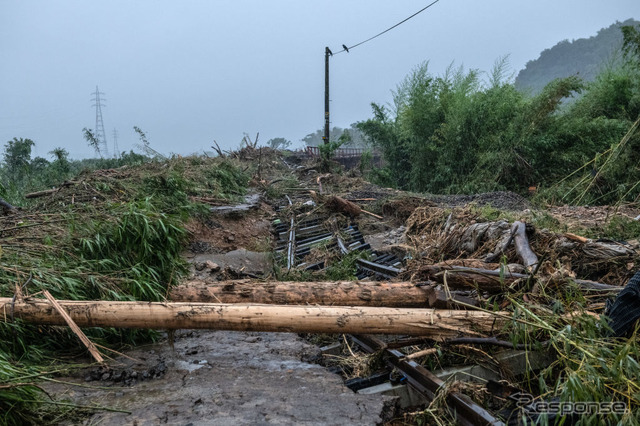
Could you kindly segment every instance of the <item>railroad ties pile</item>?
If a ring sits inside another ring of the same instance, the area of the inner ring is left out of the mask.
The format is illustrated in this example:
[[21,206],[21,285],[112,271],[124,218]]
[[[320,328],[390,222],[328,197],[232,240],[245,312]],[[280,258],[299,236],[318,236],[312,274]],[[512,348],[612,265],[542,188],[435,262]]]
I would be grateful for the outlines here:
[[[390,279],[396,277],[402,270],[402,261],[392,253],[381,253],[372,249],[370,244],[366,243],[363,236],[355,222],[348,223],[336,232],[329,231],[323,223],[328,217],[315,216],[299,222],[284,221],[279,219],[274,222],[274,231],[278,238],[275,251],[282,259],[287,258],[287,269],[297,268],[304,271],[316,271],[323,270],[327,265],[325,258],[307,262],[303,259],[311,254],[312,247],[322,247],[327,250],[332,250],[343,255],[356,252],[363,254],[365,258],[356,259],[358,269],[355,276],[360,280],[369,277],[376,279]],[[288,206],[281,206],[278,210],[283,212]]]

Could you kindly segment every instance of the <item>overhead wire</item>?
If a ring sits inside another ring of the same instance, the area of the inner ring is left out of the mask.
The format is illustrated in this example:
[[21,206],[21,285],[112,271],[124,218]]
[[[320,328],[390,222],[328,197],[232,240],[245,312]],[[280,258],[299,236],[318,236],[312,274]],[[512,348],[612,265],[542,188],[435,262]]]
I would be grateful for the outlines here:
[[352,50],[352,49],[370,41],[386,33],[402,24],[416,16],[432,6],[440,0],[436,0],[434,1],[415,13],[401,21],[381,32],[367,39],[352,46],[347,47],[347,48],[332,54],[332,56],[340,53]]

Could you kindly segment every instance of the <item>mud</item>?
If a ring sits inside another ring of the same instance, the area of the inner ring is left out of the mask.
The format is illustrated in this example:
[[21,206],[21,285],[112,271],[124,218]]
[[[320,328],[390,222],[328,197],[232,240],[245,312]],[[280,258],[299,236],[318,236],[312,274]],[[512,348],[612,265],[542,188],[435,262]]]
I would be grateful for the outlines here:
[[181,331],[176,334],[173,349],[166,343],[141,347],[126,354],[138,361],[121,357],[110,363],[110,369],[88,369],[58,380],[76,383],[84,387],[49,382],[44,388],[49,392],[76,404],[107,407],[130,413],[99,411],[84,420],[82,424],[121,425],[149,425],[164,424],[187,425],[292,424],[319,425],[359,424],[372,425],[381,423],[386,415],[393,415],[393,401],[389,397],[356,394],[344,386],[342,378],[313,362],[319,355],[319,350],[294,334],[280,333],[254,333],[199,331]]
[[242,248],[255,251],[263,251],[270,250],[271,220],[274,214],[272,208],[263,202],[256,208],[240,213],[232,215],[223,215],[211,214],[207,219],[193,219],[185,226],[191,235],[188,247],[192,253],[224,253]]

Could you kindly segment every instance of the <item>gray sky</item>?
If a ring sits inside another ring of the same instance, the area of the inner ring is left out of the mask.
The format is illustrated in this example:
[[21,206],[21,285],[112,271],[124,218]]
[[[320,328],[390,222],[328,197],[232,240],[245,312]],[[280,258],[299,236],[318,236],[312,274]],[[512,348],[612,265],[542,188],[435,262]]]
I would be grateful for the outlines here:
[[[253,138],[258,131],[262,142],[282,136],[301,146],[300,138],[323,127],[324,46],[329,46],[335,53],[343,43],[351,46],[382,31],[427,5],[430,1],[353,0],[349,1],[232,0],[91,0],[73,1],[49,0],[0,0],[0,145],[16,136],[35,140],[34,155],[50,158],[48,151],[63,146],[75,159],[94,155],[82,135],[82,127],[95,128],[95,111],[90,100],[97,84],[105,94],[104,123],[111,151],[114,127],[118,132],[119,150],[131,150],[138,141],[133,125],[145,130],[152,147],[163,153],[187,154],[209,150],[214,138],[225,149],[237,148],[245,131]],[[564,39],[588,37],[618,20],[640,19],[640,1],[636,0],[440,0],[437,4],[389,33],[331,60],[331,125],[347,128],[350,124],[370,117],[370,102],[385,103],[391,101],[391,91],[414,66],[428,59],[432,73],[440,75],[451,62],[488,72],[497,58],[509,53],[512,71],[516,73],[543,50]]]

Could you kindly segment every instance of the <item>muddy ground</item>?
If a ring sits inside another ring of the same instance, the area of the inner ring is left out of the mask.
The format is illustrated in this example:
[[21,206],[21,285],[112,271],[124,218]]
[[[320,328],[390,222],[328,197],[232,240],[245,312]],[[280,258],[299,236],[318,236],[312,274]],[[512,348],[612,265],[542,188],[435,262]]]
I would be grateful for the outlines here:
[[388,397],[356,394],[344,386],[342,378],[315,363],[320,350],[292,333],[255,333],[212,331],[180,331],[175,334],[173,348],[167,341],[126,352],[133,360],[121,357],[110,363],[111,369],[94,368],[81,371],[71,377],[57,379],[78,384],[83,387],[57,383],[47,385],[47,391],[77,404],[107,407],[128,412],[99,412],[87,418],[69,422],[64,424],[137,425],[234,425],[287,424],[328,425],[351,424],[371,425],[381,423],[385,415],[393,412],[388,405],[393,403]]

